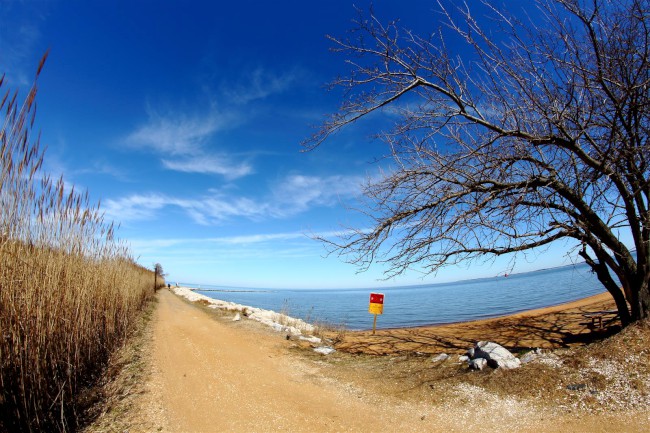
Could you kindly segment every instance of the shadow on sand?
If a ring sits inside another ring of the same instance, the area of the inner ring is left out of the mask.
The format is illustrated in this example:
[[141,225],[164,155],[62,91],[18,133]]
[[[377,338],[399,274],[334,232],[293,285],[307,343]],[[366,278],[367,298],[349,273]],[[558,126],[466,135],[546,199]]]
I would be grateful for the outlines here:
[[602,328],[595,329],[591,321],[585,318],[585,314],[609,307],[608,302],[569,310],[533,315],[518,315],[480,321],[418,328],[378,330],[374,336],[371,331],[349,332],[339,336],[334,346],[342,352],[381,355],[418,353],[422,354],[453,353],[462,353],[479,341],[493,341],[514,352],[520,352],[536,348],[560,348],[586,344],[606,338],[621,330],[619,321],[614,319],[604,322]]

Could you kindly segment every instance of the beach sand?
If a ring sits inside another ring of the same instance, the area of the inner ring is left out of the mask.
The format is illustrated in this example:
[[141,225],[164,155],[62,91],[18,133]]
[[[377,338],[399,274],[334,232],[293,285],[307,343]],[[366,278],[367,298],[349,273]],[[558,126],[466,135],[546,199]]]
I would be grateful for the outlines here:
[[603,329],[592,329],[592,320],[582,315],[591,312],[603,311],[615,309],[614,301],[607,292],[569,303],[527,311],[503,317],[459,323],[413,328],[379,330],[373,335],[371,331],[328,333],[336,342],[336,348],[345,352],[383,355],[418,352],[427,354],[464,352],[476,342],[486,340],[496,342],[511,350],[516,350],[539,348],[548,349],[581,345],[610,335],[621,327],[619,319],[608,321],[613,315],[605,317]]

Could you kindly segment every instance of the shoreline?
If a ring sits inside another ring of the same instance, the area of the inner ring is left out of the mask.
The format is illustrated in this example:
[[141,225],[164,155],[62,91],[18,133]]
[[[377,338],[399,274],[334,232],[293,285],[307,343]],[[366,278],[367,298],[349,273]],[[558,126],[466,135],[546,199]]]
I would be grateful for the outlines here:
[[[483,322],[496,321],[500,319],[525,317],[532,316],[537,316],[570,309],[586,307],[592,304],[606,301],[607,298],[612,299],[610,294],[605,292],[595,295],[593,295],[575,300],[552,305],[545,307],[534,308],[529,310],[523,310],[501,315],[462,321],[439,323],[434,323],[422,325],[404,327],[384,328],[377,328],[377,331],[392,331],[404,329],[424,329],[457,325],[479,323]],[[370,329],[350,330],[347,332],[367,332],[372,330]],[[614,305],[613,299],[611,304]]]
[[[449,316],[445,316],[442,321],[435,321],[415,320],[416,323],[407,324],[395,323],[384,326],[380,323],[376,330],[390,330],[437,327],[497,319],[515,316],[542,313],[553,311],[557,308],[563,309],[570,308],[597,301],[602,296],[610,297],[609,293],[606,291],[581,298],[544,306],[532,306],[528,309],[524,306],[520,309],[498,312],[493,314],[484,312],[479,316],[466,315],[466,317],[449,320]],[[171,289],[183,289],[201,295],[197,292],[212,292],[218,297],[218,293],[270,293],[274,290],[237,288],[232,289],[212,288],[206,289],[193,286],[175,284]],[[311,324],[324,322],[326,326],[344,329],[348,332],[366,332],[372,329],[366,322],[358,324],[350,329],[343,318],[341,323],[327,320],[323,322],[313,318],[307,321]],[[230,304],[235,305],[240,309],[244,308],[251,309],[263,309],[269,307],[255,307],[212,297],[206,293],[206,300],[216,300],[218,304]],[[279,314],[285,314],[284,309],[279,312],[274,309],[264,309],[267,311]],[[291,320],[303,320],[288,316]]]
[[221,300],[209,297],[196,292],[196,289],[188,287],[179,286],[169,288],[177,296],[183,297],[191,302],[196,302],[204,304],[209,308],[217,309],[234,313],[233,321],[241,320],[242,316],[261,323],[272,328],[275,332],[286,332],[296,336],[302,335],[303,333],[310,334],[314,332],[315,326],[300,319],[289,316],[283,313],[235,303]]
[[[413,353],[420,354],[434,354],[443,352],[462,353],[478,341],[489,340],[515,351],[520,351],[538,348],[551,349],[581,345],[606,337],[620,328],[620,321],[607,321],[602,329],[591,330],[591,320],[583,315],[590,312],[608,310],[616,307],[610,293],[605,292],[584,298],[551,306],[522,311],[502,316],[459,322],[399,328],[380,328],[373,334],[371,330],[348,330],[344,329],[320,330],[327,339],[334,341],[334,348],[343,352],[382,355]],[[204,303],[208,307],[237,313],[267,325],[277,332],[286,332],[295,336],[312,334],[317,330],[314,325],[278,312],[219,300],[196,293],[190,287],[171,287],[174,293],[191,301]]]
[[478,341],[493,341],[513,351],[524,351],[538,348],[547,349],[566,348],[581,345],[607,337],[620,328],[620,321],[606,321],[602,329],[591,330],[591,320],[583,315],[590,312],[608,310],[616,307],[609,292],[596,295],[562,304],[520,312],[505,316],[446,324],[408,328],[379,329],[373,334],[371,330],[361,331],[348,331],[337,336],[336,348],[345,352],[361,354],[386,355],[410,353],[423,354],[456,353],[461,354]]

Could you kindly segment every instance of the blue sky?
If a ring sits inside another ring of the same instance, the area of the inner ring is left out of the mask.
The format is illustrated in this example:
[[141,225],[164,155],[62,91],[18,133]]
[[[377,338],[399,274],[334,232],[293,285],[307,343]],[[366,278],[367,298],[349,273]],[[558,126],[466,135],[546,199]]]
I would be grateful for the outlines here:
[[[147,268],[160,261],[170,281],[245,287],[327,288],[422,284],[496,275],[570,263],[561,246],[512,263],[509,259],[448,269],[427,277],[415,272],[384,282],[380,264],[363,273],[335,256],[327,257],[324,247],[309,235],[333,233],[343,226],[363,226],[364,220],[349,208],[356,206],[362,181],[379,173],[376,161],[388,151],[368,136],[391,121],[380,116],[346,129],[312,152],[301,152],[300,142],[341,102],[341,90],[327,91],[326,84],[349,70],[344,58],[331,52],[326,35],[343,36],[356,15],[354,4],[364,9],[366,1],[187,2],[173,1],[0,1],[0,72],[6,72],[8,85],[24,95],[42,54],[49,48],[51,53],[39,82],[37,126],[47,147],[45,170],[99,199],[107,217],[120,223],[119,236],[130,243],[135,258]],[[399,18],[406,28],[431,31],[438,25],[431,1],[376,2],[374,8],[380,18]]]

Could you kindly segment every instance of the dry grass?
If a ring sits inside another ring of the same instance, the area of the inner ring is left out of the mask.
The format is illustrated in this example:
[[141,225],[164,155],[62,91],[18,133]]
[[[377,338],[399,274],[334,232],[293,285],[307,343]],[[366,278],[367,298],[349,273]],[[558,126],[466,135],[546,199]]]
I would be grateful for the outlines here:
[[650,321],[646,320],[632,325],[615,335],[587,345],[565,349],[544,350],[542,356],[516,370],[486,369],[482,371],[469,370],[466,362],[459,362],[457,353],[444,361],[433,362],[430,355],[410,352],[389,356],[337,353],[326,358],[307,353],[322,364],[331,366],[328,373],[342,382],[350,382],[362,388],[367,388],[383,395],[405,401],[438,405],[458,405],[487,397],[508,401],[514,399],[539,407],[547,408],[556,414],[621,413],[629,410],[646,411],[650,408],[650,365],[647,361],[650,351]]
[[0,345],[0,430],[23,431],[64,431],[76,429],[83,409],[80,392],[94,381],[112,351],[121,344],[139,311],[153,293],[154,273],[134,263],[126,246],[114,238],[113,225],[105,223],[98,205],[90,203],[88,196],[68,187],[61,179],[54,181],[40,173],[43,157],[38,138],[34,139],[31,132],[35,111],[36,83],[21,106],[8,90],[0,101],[0,109],[6,112],[0,135]]
[[122,432],[131,431],[151,432],[159,430],[160,426],[154,422],[155,416],[151,416],[156,407],[150,407],[148,398],[150,391],[149,386],[152,373],[152,362],[150,358],[150,346],[153,333],[153,329],[150,325],[156,303],[151,301],[140,316],[127,342],[117,351],[111,355],[108,366],[99,382],[99,386],[93,388],[88,391],[94,396],[95,402],[87,413],[87,421],[81,431],[88,433]]

